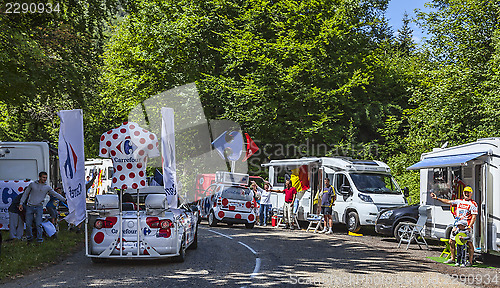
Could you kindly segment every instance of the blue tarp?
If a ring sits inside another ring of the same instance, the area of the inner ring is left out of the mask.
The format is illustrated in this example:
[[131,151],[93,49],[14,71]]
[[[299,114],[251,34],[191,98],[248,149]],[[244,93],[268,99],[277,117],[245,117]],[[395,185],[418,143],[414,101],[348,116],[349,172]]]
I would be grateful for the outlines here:
[[437,167],[441,167],[460,166],[469,161],[477,158],[488,153],[486,152],[479,152],[475,153],[470,153],[466,154],[452,155],[432,157],[426,158],[419,162],[407,168],[407,170],[413,170],[429,168]]

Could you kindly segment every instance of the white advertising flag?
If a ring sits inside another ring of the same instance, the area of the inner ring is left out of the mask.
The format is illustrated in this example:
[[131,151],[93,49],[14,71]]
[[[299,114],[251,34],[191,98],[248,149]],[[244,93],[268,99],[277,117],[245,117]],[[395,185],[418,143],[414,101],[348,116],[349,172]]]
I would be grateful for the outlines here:
[[176,165],[175,158],[175,140],[174,117],[174,109],[164,107],[161,109],[162,117],[162,126],[161,143],[162,145],[161,149],[163,162],[162,164],[163,168],[163,176],[164,188],[167,196],[167,200],[170,208],[177,208],[178,204],[177,191]]
[[82,223],[85,219],[86,202],[85,179],[85,166],[83,124],[83,113],[80,108],[75,110],[63,110],[58,113],[61,120],[59,135],[59,145],[58,149],[60,169],[63,187],[66,197],[69,210],[69,214],[65,219],[68,223],[76,225]]

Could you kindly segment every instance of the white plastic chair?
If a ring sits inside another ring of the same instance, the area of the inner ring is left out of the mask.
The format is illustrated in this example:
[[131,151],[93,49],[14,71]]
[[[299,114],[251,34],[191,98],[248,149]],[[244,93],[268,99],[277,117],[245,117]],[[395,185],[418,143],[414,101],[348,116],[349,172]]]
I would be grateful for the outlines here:
[[410,245],[414,240],[417,245],[422,249],[421,244],[425,244],[426,248],[429,249],[428,245],[423,235],[423,231],[425,227],[425,224],[427,220],[427,211],[429,208],[429,206],[421,205],[418,210],[419,212],[419,217],[416,223],[407,223],[401,226],[399,231],[401,236],[397,248],[400,248],[402,242],[407,243],[406,249],[407,251]]

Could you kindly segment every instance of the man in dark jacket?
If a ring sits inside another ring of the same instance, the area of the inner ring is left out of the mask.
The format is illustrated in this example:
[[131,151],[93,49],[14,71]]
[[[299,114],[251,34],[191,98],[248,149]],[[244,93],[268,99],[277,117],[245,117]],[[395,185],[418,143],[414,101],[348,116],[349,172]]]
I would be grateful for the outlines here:
[[6,241],[10,241],[16,239],[21,239],[23,235],[24,231],[24,212],[20,211],[19,208],[20,203],[23,193],[21,193],[14,198],[11,204],[8,209],[9,213],[9,230],[10,238]]

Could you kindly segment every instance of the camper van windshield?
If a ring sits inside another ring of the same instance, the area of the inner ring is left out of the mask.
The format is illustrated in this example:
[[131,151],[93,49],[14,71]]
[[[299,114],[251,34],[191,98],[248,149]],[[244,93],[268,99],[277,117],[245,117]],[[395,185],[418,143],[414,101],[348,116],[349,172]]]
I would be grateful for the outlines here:
[[221,197],[236,200],[252,201],[252,194],[250,190],[251,189],[239,187],[226,187],[223,191]]
[[350,173],[351,177],[358,191],[363,192],[369,193],[390,194],[400,194],[401,192],[395,181],[391,175],[384,174],[364,173]]

